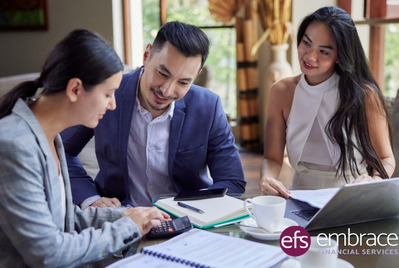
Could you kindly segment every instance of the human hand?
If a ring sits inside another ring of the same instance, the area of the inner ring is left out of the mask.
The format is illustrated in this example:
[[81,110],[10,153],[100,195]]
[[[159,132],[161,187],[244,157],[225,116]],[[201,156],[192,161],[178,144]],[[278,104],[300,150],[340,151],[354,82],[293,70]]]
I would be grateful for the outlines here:
[[281,196],[285,198],[289,198],[290,193],[286,188],[281,181],[278,180],[271,177],[263,177],[261,180],[260,184],[261,194],[264,195],[270,195]]
[[382,178],[378,176],[376,176],[372,177],[367,174],[362,174],[353,181],[351,182],[352,184],[355,183],[364,183],[377,181],[382,180]]
[[95,207],[112,207],[114,208],[121,207],[121,203],[120,202],[117,198],[113,198],[101,197],[102,198],[98,199],[91,204],[90,206]]
[[124,215],[129,217],[136,223],[139,228],[142,235],[144,235],[149,232],[149,231],[153,226],[157,226],[161,225],[161,222],[167,220],[171,220],[170,216],[166,213],[155,207],[136,207],[132,208],[129,208],[125,210]]

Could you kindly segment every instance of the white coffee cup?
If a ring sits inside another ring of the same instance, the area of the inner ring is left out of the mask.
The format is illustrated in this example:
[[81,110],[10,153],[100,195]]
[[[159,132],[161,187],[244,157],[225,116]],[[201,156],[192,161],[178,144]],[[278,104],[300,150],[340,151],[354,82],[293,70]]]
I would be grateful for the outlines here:
[[330,268],[337,268],[338,252],[338,245],[336,240],[327,238],[328,237],[323,237],[311,236],[311,244],[307,252],[303,255],[296,257],[300,262],[302,268],[313,268],[317,267]]
[[[283,197],[273,196],[258,196],[253,198],[247,198],[244,202],[244,207],[247,212],[256,222],[258,226],[263,228],[269,231],[269,232],[282,231],[282,222],[284,217],[286,205],[286,201]],[[252,204],[252,212],[248,209],[248,204]]]

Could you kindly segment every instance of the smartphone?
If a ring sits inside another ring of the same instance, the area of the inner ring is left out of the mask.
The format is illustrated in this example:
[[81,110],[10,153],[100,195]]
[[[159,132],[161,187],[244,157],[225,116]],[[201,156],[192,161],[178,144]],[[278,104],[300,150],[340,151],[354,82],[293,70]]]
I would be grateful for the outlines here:
[[147,239],[166,238],[172,237],[174,236],[182,233],[192,229],[192,225],[188,217],[184,215],[184,217],[162,222],[161,226],[154,226],[147,235]]
[[220,188],[216,189],[211,189],[192,191],[187,191],[179,192],[174,198],[175,201],[194,200],[202,199],[219,197],[223,197],[226,193],[228,189],[226,188]]

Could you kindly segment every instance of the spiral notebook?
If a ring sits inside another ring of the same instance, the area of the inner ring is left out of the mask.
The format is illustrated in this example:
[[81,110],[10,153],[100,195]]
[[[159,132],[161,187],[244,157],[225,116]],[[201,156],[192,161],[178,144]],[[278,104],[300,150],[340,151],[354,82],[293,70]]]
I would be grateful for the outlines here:
[[159,267],[216,267],[242,268],[263,267],[272,267],[287,257],[280,247],[259,243],[252,241],[199,229],[194,229],[161,243],[142,248],[141,252],[125,259],[123,259],[107,267],[108,268],[117,268],[140,267],[152,268]]

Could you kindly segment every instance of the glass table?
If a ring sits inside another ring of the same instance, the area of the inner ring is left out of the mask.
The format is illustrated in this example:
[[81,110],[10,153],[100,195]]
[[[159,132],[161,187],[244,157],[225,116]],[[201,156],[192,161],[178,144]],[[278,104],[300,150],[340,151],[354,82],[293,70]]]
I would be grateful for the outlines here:
[[[325,236],[330,236],[338,241],[339,245],[339,258],[351,263],[354,267],[399,267],[399,215],[392,218],[370,222],[351,225],[325,229],[308,232],[312,236],[322,235]],[[165,239],[147,240],[145,238],[133,244],[122,254],[117,254],[107,259],[84,266],[86,268],[91,268],[104,267],[125,257],[130,256],[138,252],[144,247],[165,241]],[[260,240],[252,237],[248,234],[241,230],[238,226],[233,224],[206,230],[218,233],[224,235],[232,236],[257,242],[280,246],[279,240]],[[255,195],[243,195],[241,198],[253,197]]]

